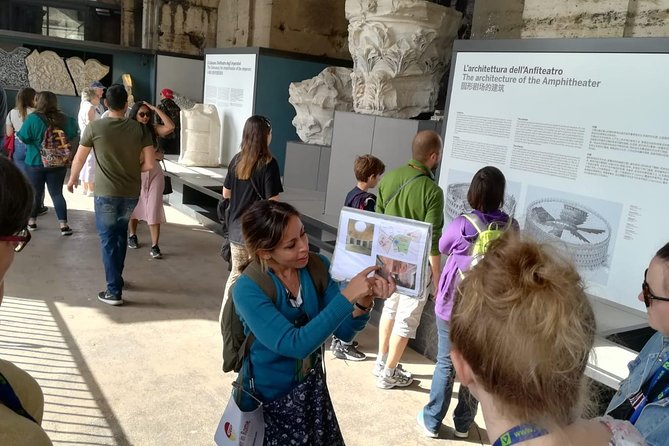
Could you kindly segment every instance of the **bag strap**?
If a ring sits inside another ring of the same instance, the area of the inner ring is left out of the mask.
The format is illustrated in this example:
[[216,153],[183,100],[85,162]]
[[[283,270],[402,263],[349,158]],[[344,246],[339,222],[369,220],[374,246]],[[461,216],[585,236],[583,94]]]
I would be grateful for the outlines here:
[[420,177],[424,176],[428,176],[423,173],[421,173],[417,175],[404,182],[393,194],[390,198],[386,201],[385,206],[387,206],[396,198],[403,188],[407,186],[407,185]]
[[[313,282],[317,292],[319,302],[322,300],[329,281],[328,271],[323,262],[317,254],[309,252],[309,260],[307,264],[307,270]],[[275,304],[277,296],[274,282],[268,272],[264,272],[258,262],[254,260],[244,269],[243,273],[256,283],[261,289],[263,293],[269,297],[273,304]],[[239,348],[243,353],[242,359],[246,357],[255,339],[255,336],[251,331]]]
[[474,213],[470,213],[466,214],[462,214],[465,219],[466,219],[473,225],[477,232],[477,234],[481,234],[485,229],[485,227],[481,219]]
[[164,172],[168,172],[166,168],[166,163],[165,165],[164,159],[159,161],[162,163]]
[[38,424],[37,422],[23,407],[20,400],[4,375],[0,372],[0,402],[9,408],[17,414],[22,416]]

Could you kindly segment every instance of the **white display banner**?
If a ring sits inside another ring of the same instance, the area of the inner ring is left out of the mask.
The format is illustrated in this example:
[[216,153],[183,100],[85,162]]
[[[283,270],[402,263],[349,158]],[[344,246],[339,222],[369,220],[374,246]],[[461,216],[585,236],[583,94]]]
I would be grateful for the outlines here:
[[227,165],[232,158],[239,150],[244,125],[247,119],[253,114],[254,102],[256,67],[256,54],[205,54],[204,103],[216,105],[221,122],[222,136],[221,163]]
[[503,171],[507,179],[506,210],[515,216],[523,230],[541,241],[551,241],[568,249],[588,287],[588,293],[641,311],[645,308],[638,298],[645,268],[656,250],[669,240],[666,223],[669,217],[666,201],[669,193],[669,128],[666,109],[669,102],[669,89],[665,88],[669,64],[669,54],[613,53],[568,53],[458,52],[454,69],[444,142],[444,153],[439,182],[446,195],[446,224],[467,209],[466,192],[473,174],[484,165],[495,165]]
[[432,224],[345,207],[341,210],[336,243],[331,268],[331,276],[338,281],[348,281],[365,268],[375,265],[380,267],[377,274],[387,278],[392,277],[395,281],[399,293],[414,297],[421,296],[425,288],[425,274],[432,231]]

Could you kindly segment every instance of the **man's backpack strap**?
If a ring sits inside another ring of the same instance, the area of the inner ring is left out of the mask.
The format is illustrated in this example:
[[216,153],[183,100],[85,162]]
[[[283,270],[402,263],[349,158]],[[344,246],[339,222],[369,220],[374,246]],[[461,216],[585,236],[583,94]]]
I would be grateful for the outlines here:
[[485,230],[485,227],[481,219],[474,213],[469,213],[465,214],[461,215],[466,219],[473,225],[479,235],[480,234]]
[[423,176],[428,176],[423,173],[421,173],[409,179],[399,186],[399,187],[386,202],[385,205],[388,206],[399,194],[406,186],[415,180]]

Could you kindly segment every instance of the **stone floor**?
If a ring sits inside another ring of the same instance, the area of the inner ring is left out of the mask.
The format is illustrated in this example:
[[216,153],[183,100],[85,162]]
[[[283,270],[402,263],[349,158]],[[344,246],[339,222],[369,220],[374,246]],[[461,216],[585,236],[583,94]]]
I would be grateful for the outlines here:
[[[55,445],[211,445],[218,420],[228,399],[234,375],[221,373],[221,343],[217,319],[227,268],[218,255],[219,237],[170,207],[166,208],[168,224],[164,225],[160,245],[165,257],[160,260],[150,259],[147,226],[139,226],[140,250],[128,250],[125,278],[129,285],[124,294],[125,306],[112,308],[96,301],[96,293],[105,287],[91,198],[66,193],[73,236],[61,237],[53,210],[39,220],[29,246],[17,256],[6,280],[5,298],[0,309],[0,355],[31,373],[39,382],[45,394],[44,426]],[[376,345],[376,329],[370,326],[359,338],[362,350],[371,354],[369,360],[356,363],[329,359],[327,369],[329,386],[347,445],[413,445],[488,444],[484,428],[473,427],[468,441],[453,442],[450,413],[438,441],[421,437],[414,416],[426,401],[434,364],[410,350],[403,362],[419,381],[405,390],[378,390],[371,373]],[[477,426],[485,426],[479,412]]]

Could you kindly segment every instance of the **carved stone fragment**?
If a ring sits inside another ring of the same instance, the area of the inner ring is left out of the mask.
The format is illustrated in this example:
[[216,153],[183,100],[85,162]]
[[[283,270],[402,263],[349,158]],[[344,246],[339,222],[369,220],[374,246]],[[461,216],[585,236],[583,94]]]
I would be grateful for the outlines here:
[[4,88],[13,89],[19,89],[29,87],[28,72],[25,60],[26,56],[30,53],[29,49],[22,47],[18,47],[9,52],[0,48],[0,83]]
[[302,141],[306,143],[321,145],[331,145],[335,111],[353,111],[353,106],[351,80],[352,69],[340,67],[328,67],[316,76],[298,83],[291,83],[289,89],[289,102],[295,107],[296,115],[292,122],[296,129]]
[[80,94],[83,89],[89,87],[93,81],[99,81],[109,73],[110,67],[105,65],[104,65],[95,59],[87,59],[85,62],[81,59],[77,57],[71,57],[65,61],[74,81],[77,92]]
[[346,0],[346,15],[349,21],[349,47],[354,63],[353,80],[353,103],[355,112],[391,117],[404,118],[414,117],[423,112],[433,112],[438,95],[440,83],[450,59],[451,48],[461,21],[461,14],[453,9],[422,0]]
[[75,96],[75,91],[74,86],[66,67],[64,60],[53,51],[45,51],[40,53],[35,49],[25,60],[28,70],[28,76],[31,87],[38,91],[50,91],[56,94]]
[[221,159],[221,125],[216,106],[209,104],[196,104],[192,109],[180,111],[181,130],[181,151],[179,159],[179,163],[187,166],[216,167],[220,165]]

